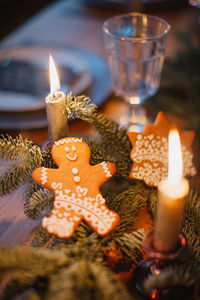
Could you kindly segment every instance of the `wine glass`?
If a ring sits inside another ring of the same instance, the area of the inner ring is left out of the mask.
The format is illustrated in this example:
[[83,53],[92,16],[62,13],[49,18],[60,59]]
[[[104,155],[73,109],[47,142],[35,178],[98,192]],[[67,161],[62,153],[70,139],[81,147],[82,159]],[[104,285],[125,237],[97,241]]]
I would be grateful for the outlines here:
[[[128,104],[128,110],[126,116],[124,116],[118,121],[124,126],[128,127],[128,131],[141,131],[147,122],[147,117],[141,105],[147,98],[155,94],[159,87],[162,68],[164,60],[164,53],[168,34],[170,27],[166,21],[154,16],[138,13],[130,13],[128,14],[116,16],[106,20],[103,25],[104,38],[105,46],[108,57],[108,61],[111,73],[113,89],[117,95],[122,97]],[[128,123],[123,121],[128,119]]]

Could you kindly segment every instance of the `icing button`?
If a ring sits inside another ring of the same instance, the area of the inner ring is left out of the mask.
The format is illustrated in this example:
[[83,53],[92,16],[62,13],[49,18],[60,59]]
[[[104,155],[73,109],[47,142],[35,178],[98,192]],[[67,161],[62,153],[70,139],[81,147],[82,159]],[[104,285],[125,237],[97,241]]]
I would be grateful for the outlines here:
[[78,174],[78,169],[77,168],[73,168],[72,171],[72,172],[74,175]]
[[75,176],[74,179],[75,182],[80,182],[80,177],[79,176]]

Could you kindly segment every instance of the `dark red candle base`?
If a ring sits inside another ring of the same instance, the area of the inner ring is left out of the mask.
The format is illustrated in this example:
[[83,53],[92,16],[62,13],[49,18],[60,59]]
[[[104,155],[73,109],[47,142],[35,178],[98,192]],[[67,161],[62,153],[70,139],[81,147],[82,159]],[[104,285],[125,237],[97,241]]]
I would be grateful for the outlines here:
[[152,274],[159,274],[161,270],[164,266],[172,264],[175,259],[181,254],[186,245],[186,241],[185,237],[181,234],[179,234],[179,238],[177,248],[175,252],[171,253],[162,253],[158,251],[154,248],[154,232],[152,229],[147,235],[144,245],[149,257],[138,265],[134,272],[133,277],[131,283],[136,287],[137,291],[143,295],[145,299],[168,300],[182,300],[187,299],[187,295],[191,295],[192,291],[192,288],[188,288],[178,287],[161,290],[155,289],[147,292],[144,287],[144,283],[148,276]]

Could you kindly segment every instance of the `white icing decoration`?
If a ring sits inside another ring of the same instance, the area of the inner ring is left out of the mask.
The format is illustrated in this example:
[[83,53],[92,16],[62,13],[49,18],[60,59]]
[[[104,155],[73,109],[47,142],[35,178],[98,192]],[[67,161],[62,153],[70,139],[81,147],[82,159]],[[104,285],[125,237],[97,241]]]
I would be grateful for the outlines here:
[[69,147],[65,147],[65,151],[68,152],[69,152]]
[[77,186],[76,189],[76,191],[79,197],[83,196],[81,195],[86,196],[87,195],[88,189],[87,188],[83,188],[79,186]]
[[[103,235],[110,231],[116,221],[117,214],[108,209],[104,204],[105,200],[101,194],[97,194],[95,198],[87,196],[88,189],[77,185],[75,193],[67,194],[60,190],[58,194],[55,199],[54,208],[51,216],[44,218],[42,222],[43,227],[47,229],[51,233],[61,238],[66,238],[70,237],[82,219],[83,218],[98,234]],[[60,208],[62,211],[62,219],[60,216]]]
[[76,146],[73,145],[72,148],[73,151],[76,151]]
[[78,183],[79,181],[80,183],[80,177],[79,176],[75,176],[74,179],[74,181]]
[[72,172],[74,175],[78,174],[78,169],[76,168],[72,168]]
[[70,213],[65,212],[63,213],[65,217],[71,216],[70,215]]
[[[134,150],[132,151],[131,158],[137,164],[133,164],[133,167],[131,171],[132,178],[143,180],[149,185],[158,186],[159,182],[168,175],[168,139],[165,137],[156,136],[152,135],[146,136],[142,139],[142,135],[138,135],[136,141]],[[182,146],[183,160],[184,168],[183,176],[191,175],[192,176],[196,174],[195,168],[192,162],[193,156],[186,148],[183,144]]]
[[72,157],[67,154],[66,156],[69,160],[74,161],[77,159],[78,155],[76,154]]
[[47,173],[47,168],[43,167],[41,169],[41,183],[44,185],[47,181],[48,178]]
[[109,168],[106,162],[105,161],[101,163],[99,164],[101,164],[106,175],[106,177],[112,177],[111,172],[110,174]]
[[78,139],[80,138],[65,138],[67,139],[63,139],[55,142],[54,144],[57,146],[62,145],[66,143],[75,143],[80,142],[81,143],[82,142],[82,138]]
[[51,187],[52,185],[53,189],[55,189],[57,193],[57,189],[60,189],[58,190],[62,189],[62,185],[63,187],[62,183],[60,183],[52,182]]
[[74,227],[74,222],[69,222],[66,218],[60,219],[55,215],[53,215],[52,214],[51,219],[49,217],[45,217],[42,221],[42,226],[47,229],[48,229],[48,232],[57,236],[61,238],[66,238],[70,237],[73,233]]

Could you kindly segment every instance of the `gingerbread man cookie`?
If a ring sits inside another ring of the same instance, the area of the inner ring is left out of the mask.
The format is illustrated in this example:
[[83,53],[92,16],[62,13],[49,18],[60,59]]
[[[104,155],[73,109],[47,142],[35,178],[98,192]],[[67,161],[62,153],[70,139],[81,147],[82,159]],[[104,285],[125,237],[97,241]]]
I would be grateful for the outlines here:
[[114,229],[119,224],[119,215],[106,207],[105,200],[100,193],[99,188],[102,184],[112,177],[112,175],[116,172],[116,168],[114,164],[107,162],[103,162],[97,165],[90,165],[90,147],[81,139],[68,137],[55,142],[52,148],[52,156],[55,162],[58,166],[58,169],[43,168],[45,167],[35,169],[33,173],[33,179],[39,184],[52,190],[55,196],[54,206],[50,216],[43,218],[42,223],[43,227],[50,233],[60,238],[69,238],[76,229],[80,222],[84,219],[91,227],[95,231],[100,235],[104,236]]
[[[130,178],[138,179],[142,180],[149,186],[158,186],[159,182],[165,177],[167,177],[168,171],[168,136],[170,129],[175,126],[170,124],[167,119],[163,112],[159,112],[156,119],[154,124],[149,124],[145,126],[142,133],[130,132],[129,131],[128,136],[133,146],[130,156],[133,162],[133,165],[129,175]],[[195,134],[193,131],[180,131],[179,129],[181,139],[182,147],[183,160],[184,170],[184,176],[192,176],[196,174],[196,170],[192,162],[193,158],[193,151],[191,147]]]

